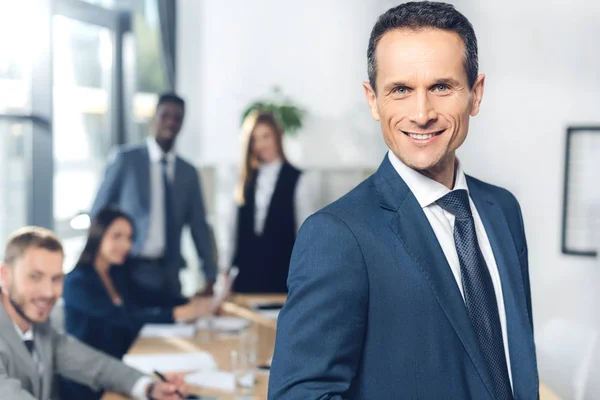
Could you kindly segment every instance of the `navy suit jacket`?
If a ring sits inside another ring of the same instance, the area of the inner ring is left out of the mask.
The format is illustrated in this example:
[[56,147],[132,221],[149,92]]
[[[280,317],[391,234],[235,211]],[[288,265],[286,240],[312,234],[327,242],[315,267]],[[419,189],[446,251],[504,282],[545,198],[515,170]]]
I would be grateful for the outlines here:
[[[91,216],[95,215],[102,209],[111,204],[117,205],[134,220],[136,234],[131,254],[137,256],[145,243],[149,226],[151,193],[150,188],[150,161],[147,145],[119,149],[107,167],[104,180],[98,191],[97,196],[91,210]],[[202,258],[205,275],[207,280],[214,282],[217,270],[212,239],[206,220],[205,212],[199,177],[195,168],[180,157],[176,157],[173,187],[176,194],[174,209],[175,225],[179,239],[184,226],[189,225],[198,255]],[[177,274],[179,269],[185,264],[181,256],[177,262],[169,267],[173,269],[172,273]],[[176,254],[180,254],[180,248],[176,248]],[[180,240],[176,240],[177,246],[180,246]]]
[[[98,274],[92,266],[87,265],[77,267],[66,276],[63,290],[65,322],[65,329],[67,333],[94,348],[119,359],[125,354],[136,339],[141,327],[147,323],[173,323],[172,307],[142,307],[137,305],[137,301],[145,294],[143,290],[136,288],[130,276],[131,269],[126,265],[112,267],[110,271],[114,286],[122,298],[123,303],[120,307],[113,303]],[[68,400],[86,400],[99,399],[102,393],[64,378],[61,383],[61,398]],[[186,300],[181,298],[176,305],[184,304]]]
[[[269,384],[269,399],[358,399],[362,400],[431,399],[460,399],[493,400],[492,382],[461,294],[446,258],[424,213],[413,194],[386,157],[378,171],[345,196],[308,219],[301,229],[293,252],[288,280],[289,296],[279,317],[275,350]],[[500,273],[506,312],[509,348],[515,399],[537,399],[539,386],[534,343],[526,241],[520,208],[512,193],[467,176],[470,194],[486,229]]]

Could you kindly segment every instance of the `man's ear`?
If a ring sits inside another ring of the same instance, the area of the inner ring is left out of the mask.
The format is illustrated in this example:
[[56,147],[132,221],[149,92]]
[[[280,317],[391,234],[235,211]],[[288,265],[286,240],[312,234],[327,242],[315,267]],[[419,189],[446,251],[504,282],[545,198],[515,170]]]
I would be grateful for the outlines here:
[[372,88],[370,83],[365,81],[363,83],[364,93],[370,107],[372,118],[379,122],[380,118],[377,106],[377,100],[375,90]]
[[476,116],[480,110],[480,106],[484,92],[485,82],[485,74],[479,74],[473,86],[472,91],[473,93],[472,100],[470,116]]
[[5,263],[1,263],[3,264],[0,264],[0,286],[6,288],[4,287],[9,287],[12,285],[13,275],[13,271],[11,267]]

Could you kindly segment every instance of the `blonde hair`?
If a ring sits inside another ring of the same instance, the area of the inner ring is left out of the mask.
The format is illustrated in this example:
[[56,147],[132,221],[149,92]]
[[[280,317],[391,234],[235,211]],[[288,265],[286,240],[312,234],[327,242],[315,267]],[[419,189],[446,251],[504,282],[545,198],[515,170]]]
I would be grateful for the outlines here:
[[44,249],[53,252],[59,252],[64,255],[63,247],[58,237],[51,231],[45,228],[34,226],[28,226],[19,229],[11,234],[6,245],[4,255],[4,263],[12,267],[16,260],[21,257],[29,248],[35,248]]
[[260,163],[257,157],[252,151],[252,134],[257,125],[262,124],[270,126],[274,133],[277,152],[280,158],[283,162],[287,162],[283,148],[283,129],[271,111],[257,110],[250,113],[244,120],[242,124],[243,156],[242,171],[239,182],[236,189],[235,197],[238,204],[242,206],[245,202],[245,191],[255,175]]

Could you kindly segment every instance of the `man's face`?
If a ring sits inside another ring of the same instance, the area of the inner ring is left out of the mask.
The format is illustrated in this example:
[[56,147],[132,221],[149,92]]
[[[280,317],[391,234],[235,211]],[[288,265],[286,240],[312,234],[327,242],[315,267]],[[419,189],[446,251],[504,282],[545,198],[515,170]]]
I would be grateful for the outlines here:
[[46,321],[58,298],[62,295],[63,285],[63,256],[61,252],[53,252],[39,248],[29,248],[15,262],[13,266],[2,265],[2,289],[8,296],[13,304],[15,304],[31,323],[42,323]]
[[155,138],[158,143],[164,151],[168,151],[172,148],[176,138],[182,126],[184,115],[183,107],[171,102],[167,102],[158,106],[153,122]]
[[397,29],[386,33],[379,41],[375,54],[377,62],[376,93],[367,82],[363,83],[373,118],[380,121],[386,144],[401,161],[411,168],[425,172],[454,166],[455,151],[464,141],[467,135],[470,116],[474,116],[478,113],[484,86],[484,75],[479,75],[472,89],[469,89],[467,77],[463,62],[465,58],[465,47],[457,33],[434,29],[413,30],[407,29]]

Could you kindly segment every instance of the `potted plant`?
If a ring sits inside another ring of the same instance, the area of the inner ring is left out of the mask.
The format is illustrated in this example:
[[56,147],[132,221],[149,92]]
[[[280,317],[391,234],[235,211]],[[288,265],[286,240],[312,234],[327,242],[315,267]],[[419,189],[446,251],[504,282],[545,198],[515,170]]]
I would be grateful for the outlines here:
[[294,104],[289,98],[285,97],[279,87],[276,86],[272,88],[270,96],[266,98],[254,101],[246,107],[241,116],[241,125],[249,114],[255,111],[268,111],[272,113],[282,126],[285,134],[295,135],[302,126],[305,113],[303,109]]

